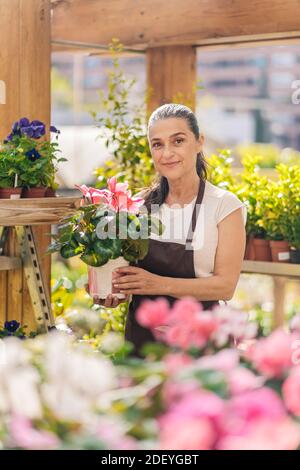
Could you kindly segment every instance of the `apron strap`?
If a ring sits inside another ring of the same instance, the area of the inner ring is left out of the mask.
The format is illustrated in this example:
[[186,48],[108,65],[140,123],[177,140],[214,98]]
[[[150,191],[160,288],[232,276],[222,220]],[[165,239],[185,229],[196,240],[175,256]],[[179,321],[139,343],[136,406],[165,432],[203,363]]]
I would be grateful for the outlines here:
[[194,205],[191,222],[189,228],[187,237],[186,242],[186,248],[191,250],[192,246],[193,234],[195,230],[198,217],[204,194],[205,186],[205,181],[200,179],[198,193],[196,201]]

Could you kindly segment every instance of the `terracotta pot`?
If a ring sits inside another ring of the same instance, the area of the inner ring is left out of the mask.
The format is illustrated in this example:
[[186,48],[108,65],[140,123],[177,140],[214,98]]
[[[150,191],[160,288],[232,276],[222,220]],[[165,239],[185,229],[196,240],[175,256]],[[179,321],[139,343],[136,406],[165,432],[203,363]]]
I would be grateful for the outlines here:
[[23,188],[22,197],[25,198],[41,198],[45,197],[46,187],[33,187],[31,188]]
[[119,293],[117,288],[112,285],[113,272],[116,268],[125,266],[129,266],[129,262],[122,257],[117,257],[119,258],[109,260],[104,266],[96,267],[88,266],[88,276],[89,294],[92,296],[96,296],[104,300],[109,294],[113,294],[120,299],[124,299],[126,294]]
[[300,250],[294,249],[290,249],[290,257],[291,263],[298,264],[300,264]]
[[258,261],[272,261],[272,259],[269,241],[270,240],[258,238],[254,238],[253,240],[255,256],[255,260]]
[[246,246],[244,258],[246,260],[254,260],[255,258],[255,249],[253,241],[255,239],[251,236],[247,236]]
[[0,188],[0,199],[19,199],[21,196],[22,188]]
[[46,187],[45,196],[46,197],[56,197],[56,193],[54,189],[50,187],[48,187],[47,189]]
[[288,242],[283,240],[271,240],[270,243],[271,250],[272,256],[272,261],[275,262],[282,262],[286,263],[290,262],[290,250]]

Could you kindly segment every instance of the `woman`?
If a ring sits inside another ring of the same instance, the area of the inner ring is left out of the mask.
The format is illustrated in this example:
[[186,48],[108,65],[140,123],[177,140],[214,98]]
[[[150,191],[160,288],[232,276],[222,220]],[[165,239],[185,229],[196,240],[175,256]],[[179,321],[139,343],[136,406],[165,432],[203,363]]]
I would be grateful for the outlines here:
[[[158,181],[143,194],[148,211],[154,203],[159,207],[158,216],[166,228],[162,236],[151,234],[148,255],[136,265],[118,269],[115,274],[114,287],[127,296],[130,300],[125,332],[125,338],[135,344],[133,354],[139,356],[141,348],[146,341],[155,341],[151,331],[140,326],[135,319],[136,311],[144,299],[152,299],[163,296],[172,304],[176,299],[186,296],[191,296],[201,302],[204,309],[211,308],[222,300],[226,301],[232,298],[239,278],[245,249],[246,207],[232,192],[218,188],[206,180],[206,163],[202,151],[204,139],[200,133],[195,114],[186,106],[171,103],[159,107],[150,116],[147,133],[154,166],[158,174]],[[103,305],[115,307],[119,299],[108,296]]]

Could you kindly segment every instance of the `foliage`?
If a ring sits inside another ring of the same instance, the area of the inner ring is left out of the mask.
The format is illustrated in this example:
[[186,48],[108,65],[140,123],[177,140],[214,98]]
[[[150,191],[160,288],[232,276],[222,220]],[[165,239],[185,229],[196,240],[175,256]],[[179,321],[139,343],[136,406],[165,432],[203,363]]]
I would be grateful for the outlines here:
[[162,223],[146,211],[138,211],[144,201],[140,198],[131,198],[131,193],[127,189],[127,183],[116,183],[116,178],[108,179],[109,190],[99,190],[83,187],[86,195],[92,203],[82,206],[73,214],[63,219],[58,226],[58,234],[53,235],[54,241],[47,250],[51,253],[59,251],[63,258],[69,258],[78,255],[83,262],[90,266],[98,267],[104,265],[111,259],[115,259],[121,256],[130,263],[145,257],[148,250],[150,231],[158,234],[162,233]]
[[[169,312],[169,320],[175,317],[181,321],[181,334],[170,331],[155,344],[149,345],[145,358],[127,357],[125,344],[109,334],[101,352],[91,348],[88,341],[78,341],[71,335],[55,332],[25,341],[10,338],[4,341],[6,361],[0,361],[1,408],[0,413],[0,442],[3,449],[98,449],[121,450],[153,449],[192,450],[216,449],[221,450],[239,449],[290,450],[299,448],[300,440],[299,418],[300,414],[298,395],[300,376],[294,344],[299,344],[299,329],[289,333],[279,330],[274,331],[269,337],[255,340],[243,313],[226,307],[203,312],[191,299],[183,299],[176,302]],[[138,319],[148,319],[158,335],[159,319],[163,319],[164,311],[159,300],[146,304]],[[187,344],[201,345],[201,349],[185,347],[184,336]],[[23,390],[22,400],[15,399],[19,389]],[[171,322],[169,328],[176,328]],[[162,341],[167,338],[167,344]]]
[[67,160],[57,155],[60,151],[57,141],[59,132],[54,126],[50,126],[50,131],[56,133],[56,142],[41,139],[45,134],[45,125],[39,121],[34,121],[30,122],[27,118],[22,118],[13,125],[11,133],[4,142],[0,149],[0,187],[5,188],[17,186],[18,187],[33,187],[40,186],[56,188],[55,177],[58,164]]

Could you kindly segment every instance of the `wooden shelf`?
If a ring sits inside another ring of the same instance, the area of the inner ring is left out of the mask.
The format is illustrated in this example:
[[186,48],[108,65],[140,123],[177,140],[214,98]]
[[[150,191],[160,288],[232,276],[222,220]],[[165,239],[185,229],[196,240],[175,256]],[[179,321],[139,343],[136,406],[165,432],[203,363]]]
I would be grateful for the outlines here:
[[47,198],[31,198],[9,199],[0,199],[0,226],[11,226],[34,225],[53,224],[57,223],[65,216],[71,213],[79,207],[81,198],[79,197],[51,197]]
[[15,257],[4,256],[0,256],[0,271],[5,271],[9,270],[20,269],[22,266],[22,262],[21,258]]
[[276,276],[280,276],[292,278],[300,280],[300,264],[286,263],[267,262],[257,261],[243,260],[242,273],[252,273],[269,275]]

